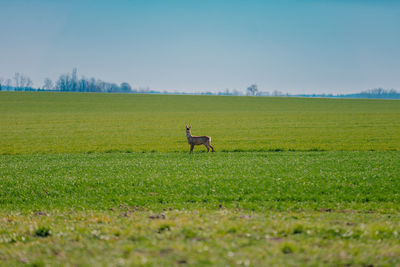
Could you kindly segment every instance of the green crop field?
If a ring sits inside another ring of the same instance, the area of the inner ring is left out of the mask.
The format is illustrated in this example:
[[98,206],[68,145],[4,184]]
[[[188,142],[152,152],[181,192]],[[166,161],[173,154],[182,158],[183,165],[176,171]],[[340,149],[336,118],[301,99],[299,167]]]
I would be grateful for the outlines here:
[[[53,93],[10,93],[0,92],[0,265],[9,266],[269,266],[397,266],[400,262],[400,101],[209,96]],[[192,123],[193,135],[210,135],[217,153],[204,153],[205,147],[197,147],[191,155],[185,136],[185,123]]]
[[363,100],[247,97],[219,96],[190,96],[58,93],[13,93],[1,92],[0,97],[0,123],[1,127],[0,154],[68,153],[105,152],[115,151],[128,152],[166,152],[187,151],[188,147],[185,137],[185,123],[192,123],[192,135],[210,135],[217,151],[265,151],[288,150],[300,151],[319,150],[335,151],[340,150],[400,150],[400,101],[392,100]]

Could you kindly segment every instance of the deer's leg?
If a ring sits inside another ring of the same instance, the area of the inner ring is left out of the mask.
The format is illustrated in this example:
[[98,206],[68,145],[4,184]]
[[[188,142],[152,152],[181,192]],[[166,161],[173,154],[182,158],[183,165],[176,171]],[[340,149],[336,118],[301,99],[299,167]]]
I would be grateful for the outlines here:
[[207,148],[207,152],[209,152],[210,149],[209,144],[205,144],[203,145]]
[[194,144],[191,144],[190,151],[191,154],[193,152]]
[[210,148],[211,146],[212,152],[214,152],[214,148],[212,147],[210,143],[208,144]]

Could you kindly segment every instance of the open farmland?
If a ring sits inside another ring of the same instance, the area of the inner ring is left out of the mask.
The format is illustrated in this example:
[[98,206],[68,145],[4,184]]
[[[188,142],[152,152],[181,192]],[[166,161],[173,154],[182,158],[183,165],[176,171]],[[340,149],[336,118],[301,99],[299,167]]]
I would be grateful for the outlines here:
[[[0,265],[113,265],[158,266],[185,265],[202,266],[215,265],[250,266],[289,265],[319,265],[377,266],[400,265],[400,101],[242,97],[37,93],[0,93]],[[195,154],[189,155],[184,126],[189,121],[192,125],[194,135],[210,134],[217,153],[202,153],[204,147],[195,147]]]
[[400,102],[395,100],[370,100],[324,99],[211,96],[180,96],[158,95],[51,93],[12,93],[0,92],[0,123],[1,127],[0,154],[68,153],[107,152],[117,151],[124,152],[165,152],[188,151],[188,147],[185,137],[185,123],[192,123],[192,135],[210,135],[217,151],[263,151],[292,150],[297,151],[320,150],[334,151],[343,150],[400,150]]

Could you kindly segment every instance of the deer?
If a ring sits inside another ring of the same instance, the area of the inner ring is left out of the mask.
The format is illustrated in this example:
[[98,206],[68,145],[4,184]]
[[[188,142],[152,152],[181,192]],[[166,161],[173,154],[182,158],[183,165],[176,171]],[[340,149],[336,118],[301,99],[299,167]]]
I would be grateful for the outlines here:
[[213,153],[214,151],[213,145],[212,147],[211,145],[211,137],[207,136],[192,136],[191,133],[191,125],[187,126],[186,124],[186,135],[188,142],[188,143],[190,146],[190,153],[192,153],[195,145],[204,145],[207,149],[207,151],[208,153],[211,147],[212,151]]

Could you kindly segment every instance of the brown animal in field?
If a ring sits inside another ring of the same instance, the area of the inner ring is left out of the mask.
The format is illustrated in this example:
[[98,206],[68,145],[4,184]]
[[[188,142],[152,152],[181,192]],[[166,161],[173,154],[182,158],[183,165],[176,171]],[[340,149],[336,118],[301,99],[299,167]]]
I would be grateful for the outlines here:
[[207,136],[192,136],[191,133],[191,126],[189,125],[190,126],[186,126],[186,135],[188,142],[190,146],[190,153],[192,153],[195,145],[204,145],[207,149],[207,151],[208,153],[211,147],[212,151],[213,152],[214,152],[214,148],[211,145],[211,137]]

